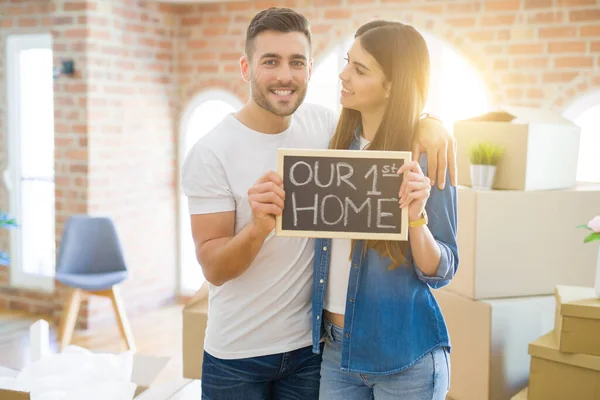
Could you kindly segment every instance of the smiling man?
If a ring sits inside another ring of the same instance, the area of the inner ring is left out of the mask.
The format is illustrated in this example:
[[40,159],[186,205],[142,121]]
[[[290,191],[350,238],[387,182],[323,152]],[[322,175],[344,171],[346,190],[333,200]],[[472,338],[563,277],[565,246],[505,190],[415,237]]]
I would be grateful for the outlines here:
[[[284,193],[281,180],[276,173],[278,148],[327,148],[337,123],[337,115],[324,107],[303,103],[312,69],[310,25],[304,16],[290,9],[272,8],[257,13],[247,29],[245,55],[240,59],[241,74],[251,87],[249,101],[237,112],[228,116],[192,148],[183,165],[182,187],[188,199],[197,258],[209,283],[209,307],[202,380],[202,398],[212,400],[247,399],[307,400],[318,399],[321,354],[313,354],[311,346],[311,298],[314,244],[312,239],[274,236],[275,216],[282,213]],[[434,128],[429,130],[428,143],[440,143],[424,150],[445,149],[450,139],[440,123],[434,122]]]

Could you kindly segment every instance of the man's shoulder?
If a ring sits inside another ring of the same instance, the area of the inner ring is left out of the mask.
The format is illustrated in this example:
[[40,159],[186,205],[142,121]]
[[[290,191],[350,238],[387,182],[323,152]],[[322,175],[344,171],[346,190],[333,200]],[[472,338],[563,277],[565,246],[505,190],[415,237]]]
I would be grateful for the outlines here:
[[202,136],[194,143],[191,151],[205,151],[207,150],[216,153],[227,147],[227,145],[231,140],[231,136],[235,129],[232,129],[230,118],[230,116],[228,115]]

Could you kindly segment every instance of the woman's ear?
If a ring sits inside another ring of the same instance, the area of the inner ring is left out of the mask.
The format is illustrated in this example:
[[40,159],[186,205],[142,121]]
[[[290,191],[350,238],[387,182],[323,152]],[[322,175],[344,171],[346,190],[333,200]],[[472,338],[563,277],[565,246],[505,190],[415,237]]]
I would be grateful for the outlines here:
[[384,85],[385,91],[386,89],[386,98],[389,98],[391,94],[391,88],[392,86],[391,81],[386,81]]

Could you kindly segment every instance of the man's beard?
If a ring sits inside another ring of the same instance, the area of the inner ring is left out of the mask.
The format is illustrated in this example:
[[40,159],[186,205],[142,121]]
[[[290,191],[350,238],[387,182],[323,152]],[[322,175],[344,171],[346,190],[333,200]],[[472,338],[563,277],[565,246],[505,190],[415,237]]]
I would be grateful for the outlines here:
[[252,97],[255,103],[259,105],[262,108],[278,116],[285,117],[293,114],[302,103],[304,101],[306,94],[306,87],[302,89],[295,87],[293,89],[297,98],[297,99],[294,105],[285,107],[285,109],[281,109],[269,101],[267,97],[271,90],[276,90],[277,88],[266,89],[266,93],[262,91],[256,84],[254,79],[251,80]]

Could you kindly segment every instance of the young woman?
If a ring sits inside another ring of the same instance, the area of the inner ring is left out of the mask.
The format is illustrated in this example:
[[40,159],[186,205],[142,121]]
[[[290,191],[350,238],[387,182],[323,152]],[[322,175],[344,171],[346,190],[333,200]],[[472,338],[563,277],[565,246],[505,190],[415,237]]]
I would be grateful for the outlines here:
[[[444,318],[430,288],[437,289],[449,283],[458,268],[458,253],[456,241],[456,188],[448,184],[442,191],[432,186],[424,171],[428,162],[424,154],[420,160],[405,164],[398,172],[404,176],[400,191],[400,207],[408,208],[409,224],[408,241],[370,241],[343,239],[318,239],[316,245],[313,302],[313,351],[319,351],[319,342],[325,338],[321,371],[320,399],[333,400],[375,399],[430,400],[444,400],[450,383],[450,341]],[[336,149],[396,150],[409,151],[427,98],[429,79],[429,53],[423,37],[412,27],[397,22],[375,21],[360,27],[348,55],[348,63],[340,75],[343,87],[341,95],[342,112],[330,147]]]

